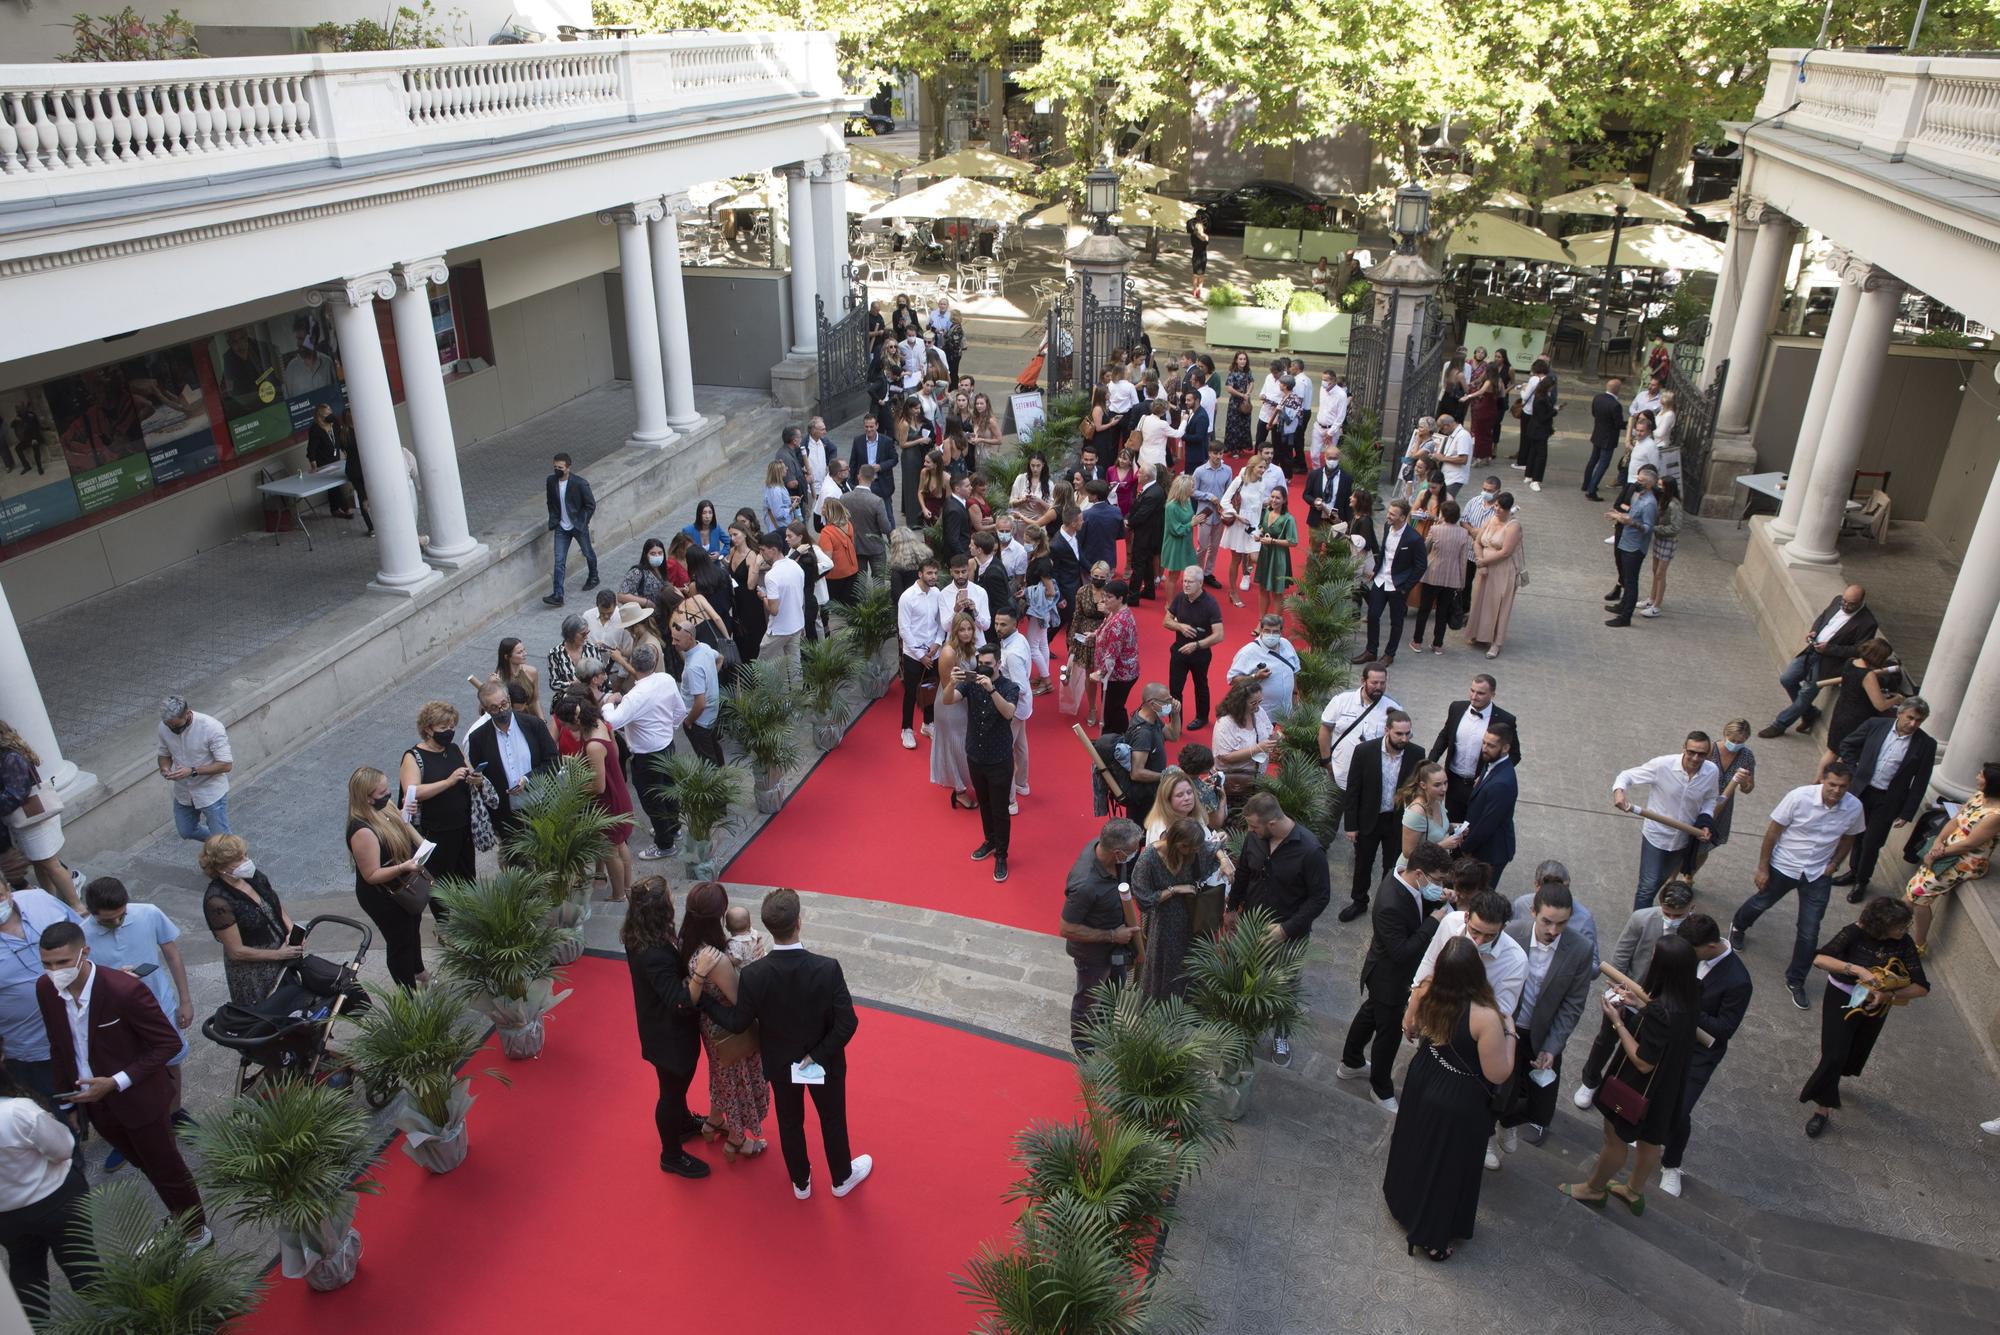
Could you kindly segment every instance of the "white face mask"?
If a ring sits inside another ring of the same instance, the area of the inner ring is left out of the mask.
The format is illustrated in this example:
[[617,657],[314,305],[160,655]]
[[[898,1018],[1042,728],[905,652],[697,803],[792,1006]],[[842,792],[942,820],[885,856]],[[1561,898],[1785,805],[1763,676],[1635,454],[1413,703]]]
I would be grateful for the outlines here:
[[66,991],[74,984],[80,973],[80,965],[71,967],[47,970],[47,975],[59,991]]
[[1682,919],[1668,917],[1663,914],[1661,920],[1661,925],[1663,933],[1668,932],[1676,932]]
[[648,565],[654,568],[658,568],[662,566],[664,558],[659,554],[652,554],[647,557]]
[[1260,634],[1257,639],[1261,647],[1268,651],[1275,651],[1281,639],[1280,634]]
[[1480,943],[1475,943],[1478,953],[1483,957],[1491,957],[1494,953],[1497,944],[1497,940]]
[[1162,719],[1169,717],[1173,711],[1174,706],[1172,701],[1162,701],[1158,706],[1158,713]]
[[253,860],[246,858],[232,869],[232,874],[238,878],[247,881],[255,875],[256,866]]
[[0,926],[11,921],[15,913],[15,905],[10,896],[0,901]]

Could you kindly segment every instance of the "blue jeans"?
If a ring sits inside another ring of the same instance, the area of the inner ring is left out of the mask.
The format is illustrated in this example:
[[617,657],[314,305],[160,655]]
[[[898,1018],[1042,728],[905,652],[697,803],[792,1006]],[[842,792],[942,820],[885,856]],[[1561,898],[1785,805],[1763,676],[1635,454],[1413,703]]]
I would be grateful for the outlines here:
[[598,576],[597,560],[587,528],[582,526],[570,529],[557,528],[552,535],[554,543],[554,560],[553,593],[557,598],[563,598],[569,543],[573,537],[580,546],[587,563],[587,579],[596,580]]
[[197,808],[175,801],[172,805],[178,836],[186,840],[204,840],[212,835],[232,833],[227,822],[227,793],[208,806]]
[[1642,837],[1639,877],[1634,898],[1634,911],[1651,906],[1655,901],[1660,884],[1681,870],[1685,859],[1685,850],[1663,850]]
[[1781,728],[1789,727],[1801,718],[1811,707],[1819,692],[1820,655],[1815,651],[1808,649],[1795,656],[1780,675],[1779,684],[1792,699],[1791,703],[1775,717],[1774,726]]
[[1763,914],[1796,888],[1800,896],[1795,941],[1785,977],[1789,986],[1803,986],[1817,950],[1822,920],[1830,898],[1831,880],[1825,873],[1809,879],[1796,878],[1774,868],[1769,872],[1766,888],[1756,893],[1735,912],[1731,925],[1734,930],[1745,931]]
[[1583,490],[1588,493],[1595,493],[1612,460],[1616,445],[1599,447],[1594,445],[1591,454],[1584,471]]

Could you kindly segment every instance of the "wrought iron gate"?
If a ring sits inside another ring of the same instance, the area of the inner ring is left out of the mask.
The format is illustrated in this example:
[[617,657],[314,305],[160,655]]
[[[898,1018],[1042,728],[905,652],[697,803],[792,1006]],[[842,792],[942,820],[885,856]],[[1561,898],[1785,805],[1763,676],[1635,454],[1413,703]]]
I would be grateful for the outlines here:
[[1350,411],[1372,414],[1377,423],[1385,429],[1389,424],[1383,420],[1386,400],[1388,356],[1388,328],[1375,320],[1372,303],[1358,313],[1351,327],[1345,375],[1350,399]]
[[1451,324],[1445,317],[1441,300],[1433,293],[1418,312],[1408,336],[1398,412],[1394,423],[1383,422],[1383,442],[1400,446],[1414,430],[1419,419],[1433,412],[1438,402],[1444,362],[1453,345]]
[[1074,308],[1072,295],[1065,290],[1054,295],[1047,301],[1045,315],[1044,366],[1050,397],[1073,390],[1076,385],[1075,374],[1073,320]]
[[[1673,434],[1680,447],[1682,504],[1686,514],[1700,515],[1716,421],[1730,366],[1727,357],[1717,363],[1713,378],[1705,390],[1700,387],[1698,374],[1678,359],[1668,361],[1663,368],[1663,388],[1673,391],[1675,415]],[[1698,369],[1700,352],[1697,345],[1691,362]]]
[[1137,345],[1142,328],[1142,309],[1129,278],[1121,278],[1117,288],[1118,300],[1114,303],[1100,303],[1087,287],[1082,292],[1082,346],[1077,349],[1077,387],[1087,391],[1095,385],[1099,370],[1110,364],[1114,354],[1122,351],[1128,353]]
[[869,366],[868,307],[865,285],[848,291],[849,308],[836,320],[829,323],[824,297],[816,298],[817,357],[819,384],[818,413],[830,423],[837,423],[860,411],[867,400]]

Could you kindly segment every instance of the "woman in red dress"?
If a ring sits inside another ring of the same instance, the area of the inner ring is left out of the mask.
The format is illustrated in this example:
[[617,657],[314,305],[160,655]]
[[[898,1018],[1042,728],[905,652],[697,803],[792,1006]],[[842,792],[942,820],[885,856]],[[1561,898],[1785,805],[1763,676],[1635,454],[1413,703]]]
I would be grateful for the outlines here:
[[1482,461],[1493,457],[1506,391],[1503,377],[1497,364],[1489,363],[1465,400],[1468,427],[1474,442],[1473,461]]
[[558,698],[551,711],[557,723],[556,736],[559,753],[566,757],[582,754],[591,771],[597,806],[611,816],[624,817],[610,829],[611,847],[604,859],[613,903],[627,900],[632,875],[632,858],[628,844],[632,831],[632,799],[617,758],[616,739],[602,720],[599,707],[586,688],[570,688]]

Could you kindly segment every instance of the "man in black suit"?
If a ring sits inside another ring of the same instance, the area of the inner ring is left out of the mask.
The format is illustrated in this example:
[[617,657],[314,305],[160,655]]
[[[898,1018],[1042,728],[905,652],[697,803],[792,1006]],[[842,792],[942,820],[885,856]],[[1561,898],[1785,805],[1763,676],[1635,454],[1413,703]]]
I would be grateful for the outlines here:
[[1611,463],[1615,452],[1624,438],[1626,423],[1624,407],[1620,394],[1622,382],[1614,376],[1606,381],[1604,389],[1595,396],[1591,404],[1592,424],[1591,441],[1592,451],[1584,472],[1582,490],[1592,501],[1603,502],[1597,488]]
[[[766,894],[760,915],[773,940],[772,952],[741,970],[734,1007],[703,991],[701,1009],[722,1028],[739,1033],[758,1022],[762,1067],[771,1087],[783,1154],[796,1198],[803,1200],[811,1196],[811,1167],[804,1136],[804,1096],[809,1090],[820,1122],[833,1196],[845,1197],[872,1172],[872,1156],[850,1156],[845,1093],[845,1049],[859,1025],[840,964],[830,957],[813,954],[800,945],[801,911],[797,891],[780,887]],[[723,956],[707,947],[694,960],[695,978],[702,982]]]
[[1779,684],[1791,701],[1758,735],[1766,739],[1780,736],[1795,722],[1800,733],[1809,733],[1822,712],[1812,705],[1820,691],[1821,663],[1837,665],[1853,657],[1863,642],[1877,635],[1877,620],[1865,602],[1865,589],[1856,583],[1848,586],[1815,618],[1804,645],[1780,675]]
[[1348,1030],[1336,1076],[1343,1079],[1368,1078],[1376,1099],[1391,1111],[1397,1107],[1391,1070],[1402,1038],[1402,1017],[1409,1000],[1413,977],[1447,909],[1442,892],[1451,868],[1451,855],[1436,843],[1422,842],[1412,852],[1401,872],[1392,872],[1381,880],[1371,920],[1372,932],[1360,975],[1362,999]]
[[519,823],[512,804],[521,796],[528,777],[554,768],[560,761],[558,750],[543,720],[513,707],[505,684],[491,680],[479,688],[479,701],[487,722],[470,730],[465,741],[468,761],[474,770],[485,777],[499,795],[499,804],[493,814],[494,828],[503,845]]
[[1515,716],[1493,703],[1498,684],[1492,675],[1481,672],[1472,679],[1466,699],[1455,701],[1448,708],[1446,718],[1428,754],[1428,760],[1443,764],[1448,774],[1446,809],[1451,822],[1464,821],[1474,785],[1483,767],[1479,754],[1486,730],[1494,723],[1506,724],[1514,738],[1508,753],[1514,765],[1519,766],[1521,757]]
[[973,526],[969,512],[968,503],[974,481],[969,473],[952,479],[950,491],[945,500],[941,521],[947,556],[970,555]]
[[1107,468],[1101,461],[1103,456],[1096,444],[1086,440],[1080,447],[1077,457],[1071,462],[1067,471],[1075,484],[1085,487],[1092,481],[1109,482]]
[[661,1149],[660,1170],[695,1181],[709,1175],[709,1165],[686,1152],[682,1143],[699,1132],[703,1123],[688,1110],[687,1095],[702,1054],[697,999],[704,989],[705,974],[693,976],[673,935],[673,903],[664,883],[651,879],[634,887],[623,934],[642,1058],[655,1068],[657,1092],[654,1114]]
[[1082,565],[1086,572],[1101,560],[1114,571],[1119,569],[1118,544],[1123,534],[1124,521],[1116,507],[1109,499],[1109,488],[1107,483],[1100,479],[1086,483],[1085,490],[1089,503],[1084,509],[1080,540]]
[[[1340,911],[1339,920],[1347,923],[1367,911],[1370,887],[1377,876],[1389,874],[1401,852],[1401,812],[1395,805],[1395,793],[1413,778],[1422,761],[1422,750],[1411,745],[1412,721],[1408,713],[1398,709],[1387,711],[1383,736],[1363,742],[1354,749],[1349,764],[1343,816],[1348,841],[1355,846],[1350,904]],[[1371,869],[1378,856],[1383,867],[1378,874]]]
[[998,555],[998,542],[994,532],[986,531],[973,535],[973,582],[986,591],[989,616],[1015,611],[1010,580],[1003,563]]
[[1475,782],[1467,808],[1466,823],[1460,848],[1462,855],[1487,864],[1490,869],[1489,887],[1497,890],[1501,877],[1516,852],[1514,819],[1518,796],[1518,784],[1509,750],[1515,740],[1512,726],[1496,722],[1488,726],[1481,743],[1481,772]]
[[1190,475],[1207,461],[1212,430],[1212,426],[1208,412],[1201,407],[1200,395],[1196,389],[1188,388],[1182,395],[1183,411],[1183,456],[1182,471]]
[[1385,609],[1390,613],[1390,626],[1386,649],[1380,660],[1385,666],[1393,663],[1396,648],[1401,641],[1409,590],[1420,581],[1428,564],[1423,541],[1409,521],[1410,506],[1404,501],[1390,502],[1376,555],[1377,571],[1368,588],[1368,639],[1366,649],[1352,660],[1358,664],[1377,660],[1382,614]]
[[1128,561],[1132,574],[1134,589],[1133,602],[1155,599],[1158,568],[1164,533],[1165,486],[1160,479],[1161,471],[1158,466],[1142,467],[1142,484],[1126,522],[1128,537]]
[[598,585],[598,566],[589,531],[589,524],[595,510],[594,495],[586,479],[573,472],[571,456],[564,451],[553,455],[553,468],[545,483],[548,518],[546,527],[554,536],[553,592],[542,600],[549,606],[562,606],[569,544],[572,539],[579,543],[587,562],[587,577],[581,588],[587,592]]
[[1931,709],[1921,697],[1909,696],[1900,702],[1893,717],[1869,719],[1847,736],[1840,749],[1840,758],[1855,770],[1850,790],[1860,798],[1867,822],[1846,872],[1834,878],[1832,884],[1851,886],[1847,901],[1858,904],[1866,900],[1869,880],[1892,827],[1906,826],[1918,812],[1937,757],[1937,742],[1921,727]]
[[800,513],[810,509],[812,497],[810,488],[811,478],[808,461],[802,443],[802,433],[800,427],[786,427],[781,434],[781,445],[771,459],[785,468],[785,487],[791,496],[794,513]]
[[1048,627],[1052,633],[1058,626],[1066,626],[1075,603],[1076,594],[1086,576],[1086,569],[1082,559],[1082,513],[1073,503],[1061,513],[1059,527],[1049,535],[1053,576],[1057,584],[1060,603],[1057,620]]
[[1750,972],[1731,948],[1714,919],[1703,913],[1688,913],[1679,927],[1679,936],[1691,946],[1697,956],[1700,994],[1697,1027],[1710,1041],[1695,1047],[1673,1126],[1662,1153],[1660,1189],[1677,1198],[1682,1190],[1681,1165],[1691,1132],[1691,1112],[1728,1048],[1729,1042],[1743,1020],[1754,990]]
[[864,467],[872,464],[877,469],[872,481],[866,485],[883,501],[886,512],[893,515],[897,450],[894,439],[880,433],[876,416],[871,413],[863,417],[861,433],[852,440],[849,461],[849,475],[859,481]]
[[1324,450],[1321,465],[1308,473],[1304,486],[1304,498],[1307,508],[1306,523],[1313,532],[1315,547],[1323,537],[1319,530],[1334,522],[1350,522],[1352,518],[1352,479],[1341,467],[1339,448],[1334,446]]

